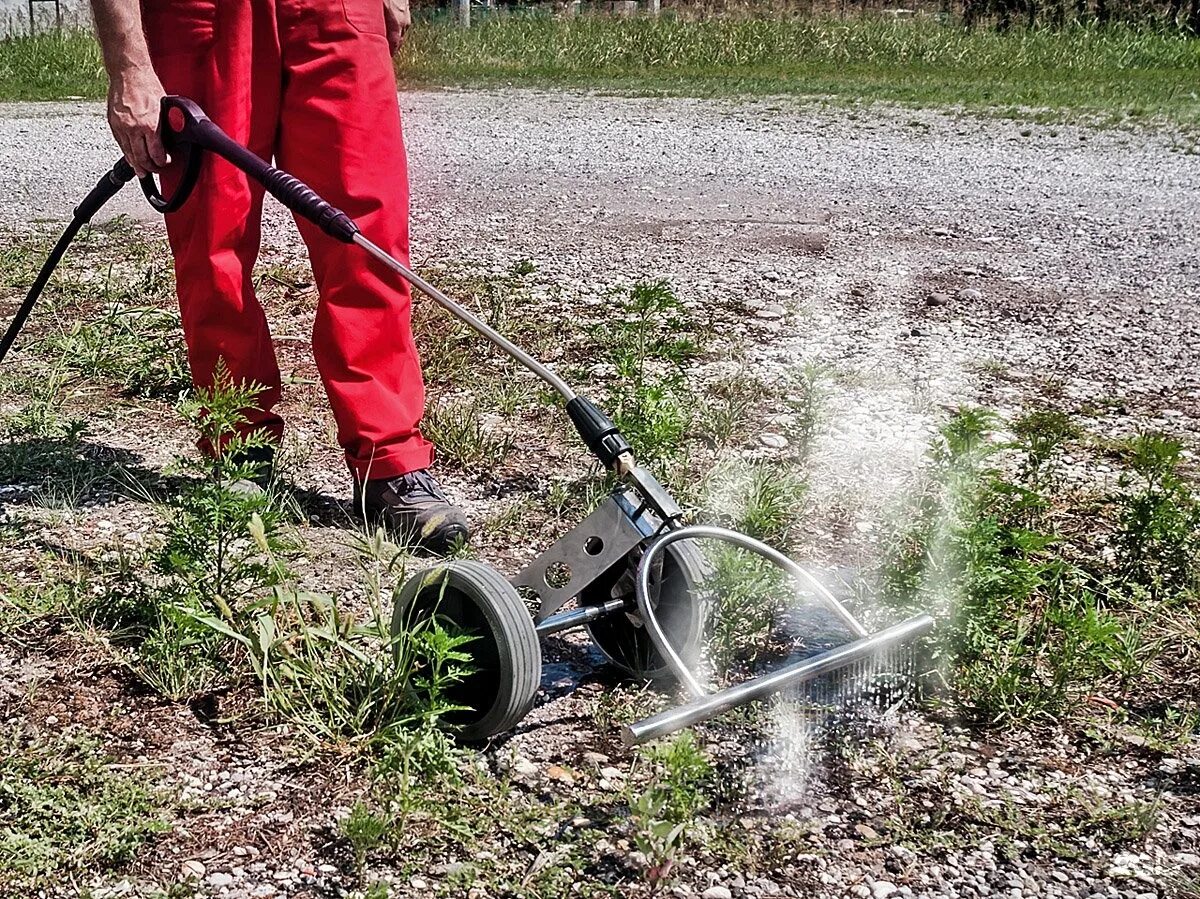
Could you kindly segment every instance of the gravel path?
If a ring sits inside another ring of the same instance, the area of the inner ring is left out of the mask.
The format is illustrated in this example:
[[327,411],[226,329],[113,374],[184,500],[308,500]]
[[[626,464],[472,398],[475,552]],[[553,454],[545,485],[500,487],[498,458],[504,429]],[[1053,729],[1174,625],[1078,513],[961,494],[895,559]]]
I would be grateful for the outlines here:
[[[784,381],[804,362],[819,362],[836,383],[825,412],[832,426],[818,448],[814,486],[861,516],[884,505],[923,454],[935,407],[981,400],[1002,409],[1043,396],[1083,414],[1085,424],[1116,435],[1149,426],[1175,431],[1194,429],[1200,418],[1200,312],[1200,157],[1185,137],[976,119],[935,112],[825,109],[791,100],[733,101],[627,98],[521,91],[405,93],[403,100],[412,168],[414,255],[503,271],[523,257],[583,300],[635,279],[668,277],[685,299],[698,303],[728,291],[758,305],[749,364],[759,376]],[[9,104],[0,115],[0,225],[23,217],[62,219],[115,156],[99,104]],[[295,245],[286,213],[271,210],[267,243]],[[148,218],[153,214],[129,188],[111,210]]]
[[[790,100],[738,102],[499,92],[416,92],[403,97],[412,168],[414,254],[501,271],[525,257],[579,302],[599,301],[612,287],[645,278],[668,277],[688,303],[732,294],[748,306],[745,367],[783,389],[802,363],[820,363],[830,388],[810,479],[818,503],[834,504],[866,532],[912,472],[944,407],[977,401],[1007,411],[1040,399],[1071,409],[1085,426],[1116,436],[1149,425],[1195,438],[1200,420],[1200,237],[1200,156],[1180,137],[971,119],[933,112],[824,109]],[[1089,866],[1028,867],[987,846],[918,861],[891,847],[816,862],[823,896],[1156,896],[1156,872],[1200,862],[1196,855],[1132,854],[1104,858],[1099,879]],[[62,219],[116,156],[98,104],[40,104],[0,107],[0,227],[16,228],[22,219]],[[1016,777],[985,761],[968,735],[913,732],[913,754],[925,759],[937,744],[957,787],[980,792]],[[1160,822],[1160,845],[1194,847],[1200,819],[1194,808],[1183,820]],[[784,895],[724,873],[705,895],[747,895]],[[513,752],[544,760],[552,728],[514,737]],[[295,237],[284,215],[273,211],[266,242],[291,253]],[[1026,740],[1028,757],[1004,762],[1056,765],[1064,751]],[[1138,772],[1115,768],[1082,777],[1111,782],[1120,797]],[[130,189],[111,210],[150,218]],[[854,821],[832,798],[822,821]],[[895,887],[888,872],[901,872],[912,886]],[[568,706],[547,704],[543,722]],[[1178,762],[1195,771],[1200,759]]]

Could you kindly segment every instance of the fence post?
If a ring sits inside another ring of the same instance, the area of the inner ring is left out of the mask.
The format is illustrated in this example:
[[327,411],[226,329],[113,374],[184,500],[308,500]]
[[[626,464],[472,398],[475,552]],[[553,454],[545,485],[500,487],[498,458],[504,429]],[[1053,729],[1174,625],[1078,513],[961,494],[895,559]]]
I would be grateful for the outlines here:
[[647,0],[647,12],[650,17],[658,17],[660,12],[661,0]]
[[471,19],[470,0],[454,0],[454,15],[456,23],[459,27],[465,28],[469,28]]

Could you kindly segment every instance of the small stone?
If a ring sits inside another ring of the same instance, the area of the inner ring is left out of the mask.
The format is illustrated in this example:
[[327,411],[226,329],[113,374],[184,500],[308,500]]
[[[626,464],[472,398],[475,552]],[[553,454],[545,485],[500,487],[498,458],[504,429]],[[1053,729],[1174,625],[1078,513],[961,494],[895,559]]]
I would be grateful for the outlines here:
[[869,824],[857,824],[855,827],[855,831],[864,839],[870,841],[878,840],[879,836],[878,833]]
[[215,888],[221,888],[230,886],[233,882],[233,877],[230,873],[224,872],[215,872],[207,876],[206,882],[211,886]]
[[940,292],[933,292],[928,295],[925,301],[926,305],[935,307],[940,306],[945,306],[950,302],[950,298],[948,294]]
[[872,893],[873,899],[887,899],[897,891],[897,887],[893,883],[886,881],[876,881],[872,887]]
[[539,771],[538,767],[534,763],[527,759],[523,758],[517,758],[513,764],[513,771],[517,774],[523,777],[533,777],[537,775]]
[[776,449],[781,449],[788,446],[788,442],[787,438],[779,434],[768,432],[759,435],[759,442],[766,447]]
[[424,879],[414,876],[409,881],[411,887],[416,890],[423,891],[427,889],[428,884]]
[[600,776],[610,781],[621,780],[624,776],[623,772],[614,767],[605,767],[600,770]]
[[187,860],[180,866],[180,876],[182,880],[195,879],[202,879],[205,875],[206,870],[204,864],[197,860]]
[[916,326],[915,326],[910,329],[909,334],[913,337],[917,337],[926,336],[928,333],[926,329]]
[[726,887],[719,885],[713,885],[706,889],[701,895],[702,899],[732,899],[732,892]]
[[574,785],[574,778],[571,773],[561,766],[557,765],[551,765],[546,770],[546,775],[549,779],[557,781],[569,786]]
[[780,304],[767,304],[754,312],[757,318],[768,320],[775,320],[783,318],[787,312]]
[[980,301],[984,296],[980,290],[973,288],[964,288],[958,292],[958,299],[966,301]]
[[1184,852],[1182,852],[1175,855],[1174,859],[1177,864],[1184,867],[1200,867],[1200,855]]

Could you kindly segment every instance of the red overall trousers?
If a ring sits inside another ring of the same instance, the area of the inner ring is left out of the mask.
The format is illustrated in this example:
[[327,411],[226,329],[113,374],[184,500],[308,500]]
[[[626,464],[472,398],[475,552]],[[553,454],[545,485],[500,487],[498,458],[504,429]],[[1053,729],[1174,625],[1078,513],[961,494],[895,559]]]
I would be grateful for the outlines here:
[[[294,175],[358,222],[364,234],[403,261],[408,262],[408,183],[396,85],[386,38],[382,0],[142,0],[144,24],[154,66],[166,91],[192,98],[233,138]],[[410,325],[411,294],[407,283],[356,247],[338,242],[303,220],[296,221],[307,246],[320,298],[313,333],[313,350],[351,470],[358,479],[392,477],[429,466],[433,449],[417,429],[424,407],[424,386]],[[191,199],[165,220],[174,257],[178,297],[193,379],[197,386],[209,387],[222,360],[234,382],[263,384],[258,410],[249,413],[252,425],[279,437],[284,423],[272,410],[280,395],[280,375],[265,315],[253,289],[252,270],[259,250],[264,190],[222,159],[209,155]],[[168,171],[165,188],[174,187]]]

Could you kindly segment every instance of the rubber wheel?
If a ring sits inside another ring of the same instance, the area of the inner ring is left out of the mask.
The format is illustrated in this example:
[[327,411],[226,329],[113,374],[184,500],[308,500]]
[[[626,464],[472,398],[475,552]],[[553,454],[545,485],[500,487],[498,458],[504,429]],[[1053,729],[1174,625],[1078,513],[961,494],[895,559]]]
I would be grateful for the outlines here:
[[[667,638],[686,663],[693,663],[699,656],[707,624],[708,601],[701,587],[708,567],[702,553],[687,540],[669,545],[663,552],[661,578],[651,577],[651,591],[656,597],[655,612]],[[645,627],[622,612],[589,623],[588,630],[594,642],[614,666],[633,678],[646,681],[659,681],[674,678],[674,673],[654,645]],[[582,605],[597,605],[616,598],[632,600],[638,554],[631,554],[604,573],[580,593],[579,600]]]
[[541,679],[541,650],[531,617],[515,588],[496,570],[477,562],[458,560],[421,571],[403,584],[395,603],[392,625],[393,634],[434,617],[450,631],[474,637],[462,648],[473,657],[472,671],[445,692],[446,699],[451,703],[468,709],[447,715],[445,721],[462,741],[479,741],[511,730],[530,710]]

